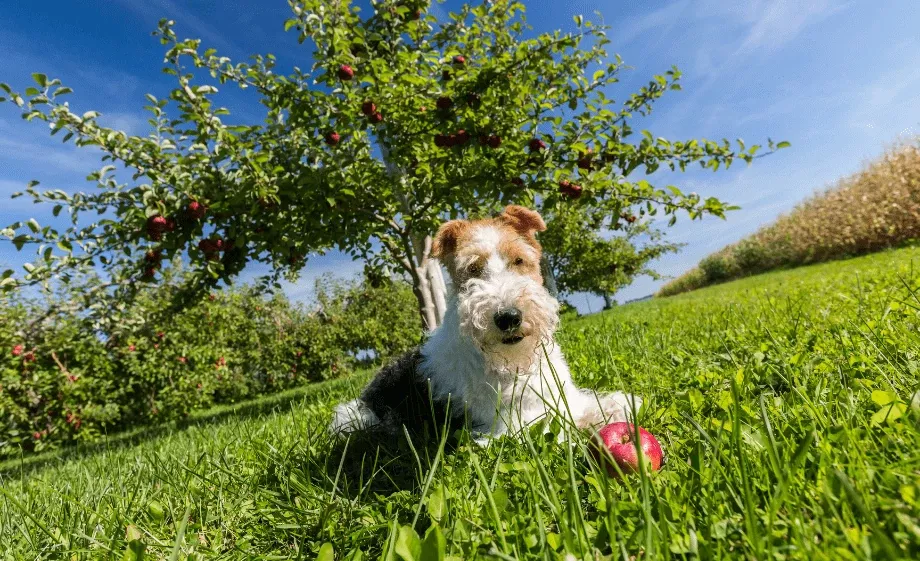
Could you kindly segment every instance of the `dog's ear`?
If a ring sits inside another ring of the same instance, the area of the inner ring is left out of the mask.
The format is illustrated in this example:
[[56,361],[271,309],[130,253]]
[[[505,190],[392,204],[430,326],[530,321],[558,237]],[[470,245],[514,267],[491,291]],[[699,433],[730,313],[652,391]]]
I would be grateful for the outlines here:
[[452,220],[442,225],[435,236],[432,247],[431,255],[436,258],[443,259],[456,251],[458,238],[462,235],[471,224],[465,220]]
[[540,215],[534,211],[518,205],[508,205],[499,217],[503,221],[511,226],[524,235],[531,235],[535,232],[541,232],[546,230],[546,224]]

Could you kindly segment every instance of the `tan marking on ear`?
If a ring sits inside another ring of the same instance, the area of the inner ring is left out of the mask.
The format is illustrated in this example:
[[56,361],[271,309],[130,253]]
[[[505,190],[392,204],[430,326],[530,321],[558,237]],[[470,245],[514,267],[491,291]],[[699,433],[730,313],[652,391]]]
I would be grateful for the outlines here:
[[534,232],[541,232],[546,230],[546,225],[539,213],[521,206],[515,205],[508,205],[499,217],[504,222],[508,224],[521,233],[527,235],[533,235]]
[[436,258],[443,260],[448,257],[456,251],[459,238],[468,230],[470,223],[464,220],[452,220],[442,225],[439,229],[433,241],[431,255]]

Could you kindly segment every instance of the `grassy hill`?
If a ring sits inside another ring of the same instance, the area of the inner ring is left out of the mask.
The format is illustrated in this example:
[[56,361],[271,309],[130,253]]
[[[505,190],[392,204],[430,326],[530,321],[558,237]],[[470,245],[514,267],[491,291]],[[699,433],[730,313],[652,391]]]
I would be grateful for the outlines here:
[[600,389],[627,389],[647,396],[640,423],[658,436],[669,458],[661,472],[620,482],[606,478],[586,452],[584,436],[571,448],[535,432],[522,439],[504,439],[485,450],[470,445],[374,450],[365,444],[335,445],[323,434],[332,404],[355,393],[362,379],[320,385],[265,414],[257,408],[161,434],[21,466],[5,463],[0,508],[0,541],[5,558],[64,557],[63,553],[136,559],[141,550],[155,558],[230,558],[413,559],[556,559],[570,552],[575,559],[696,558],[847,559],[920,557],[920,370],[920,249],[907,249],[759,276],[666,299],[642,302],[567,323],[561,340],[580,383]]
[[887,150],[883,156],[867,165],[859,172],[840,180],[833,187],[809,198],[787,214],[749,236],[706,257],[694,268],[663,286],[657,296],[667,296],[759,273],[840,259],[903,246],[920,238],[920,137],[909,143],[902,143]]

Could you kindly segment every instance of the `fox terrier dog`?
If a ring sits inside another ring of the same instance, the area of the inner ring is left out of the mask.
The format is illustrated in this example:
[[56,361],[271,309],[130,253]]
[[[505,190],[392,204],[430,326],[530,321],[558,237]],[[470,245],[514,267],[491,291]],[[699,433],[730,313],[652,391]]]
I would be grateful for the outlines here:
[[329,431],[338,435],[360,430],[381,430],[392,435],[415,430],[432,421],[437,428],[448,423],[469,428],[480,444],[505,433],[514,433],[551,415],[564,416],[578,428],[589,428],[616,421],[626,421],[630,412],[641,405],[640,399],[621,393],[600,394],[576,387],[554,335],[559,323],[558,303],[545,288],[541,274],[541,247],[535,235],[547,228],[539,213],[511,204],[496,218],[472,221],[455,220],[444,223],[435,236],[432,253],[449,270],[453,288],[442,325],[434,330],[423,345],[380,370],[357,399],[337,405]]

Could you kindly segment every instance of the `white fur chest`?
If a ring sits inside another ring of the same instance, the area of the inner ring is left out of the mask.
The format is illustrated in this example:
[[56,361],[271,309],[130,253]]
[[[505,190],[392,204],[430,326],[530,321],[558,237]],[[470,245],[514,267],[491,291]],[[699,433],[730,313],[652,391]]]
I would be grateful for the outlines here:
[[443,325],[433,333],[422,349],[423,360],[421,370],[430,381],[433,393],[439,396],[450,396],[452,402],[465,404],[471,427],[477,431],[499,435],[509,431],[513,432],[545,416],[548,412],[565,410],[566,406],[561,397],[566,389],[573,387],[568,368],[556,343],[551,340],[547,349],[548,360],[541,347],[536,358],[527,370],[513,372],[509,369],[497,366],[485,357],[474,341],[460,331],[455,315],[449,312]]

